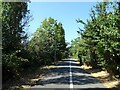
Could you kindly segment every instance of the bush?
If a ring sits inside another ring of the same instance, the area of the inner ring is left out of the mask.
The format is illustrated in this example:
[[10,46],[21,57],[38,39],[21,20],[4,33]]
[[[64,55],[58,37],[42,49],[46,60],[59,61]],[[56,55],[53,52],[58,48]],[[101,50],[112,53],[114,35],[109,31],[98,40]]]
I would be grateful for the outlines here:
[[17,57],[15,53],[11,54],[3,54],[2,57],[2,67],[3,71],[2,69],[3,73],[2,72],[3,76],[3,81],[5,81],[12,78],[16,78],[19,77],[19,73],[24,70],[27,66],[29,62],[28,59],[24,59],[20,57]]

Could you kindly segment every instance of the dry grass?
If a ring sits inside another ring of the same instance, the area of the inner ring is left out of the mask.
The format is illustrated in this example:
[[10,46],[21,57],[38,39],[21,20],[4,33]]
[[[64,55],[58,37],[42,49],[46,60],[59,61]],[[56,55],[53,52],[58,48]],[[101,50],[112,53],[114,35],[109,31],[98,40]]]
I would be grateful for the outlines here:
[[91,69],[93,68],[89,66],[89,67],[85,65],[83,65],[80,67],[84,69],[94,77],[95,77],[99,80],[100,80],[102,84],[108,88],[114,89],[112,88],[116,89],[115,88],[118,90],[120,90],[120,80],[117,79],[110,76],[110,74],[106,71],[105,71],[98,69]]
[[[23,74],[23,75],[20,80],[15,81],[6,83],[4,86],[4,87],[8,87],[13,89],[18,88],[22,88],[26,89],[31,87],[33,85],[37,83],[35,82],[43,78],[44,78],[45,75],[48,70],[52,68],[56,68],[55,65],[50,65],[52,66],[47,66],[40,68],[39,68],[35,70],[31,72],[33,73],[28,72],[30,73],[26,72],[28,74]],[[98,69],[92,69],[92,67],[90,66],[83,65],[80,67],[84,69],[94,77],[95,77],[99,80],[100,80],[102,84],[108,88],[113,88],[111,89],[116,88],[120,88],[120,80],[114,78],[114,79],[112,78],[111,80],[111,77],[107,71],[103,71]],[[119,90],[120,90],[120,89],[116,89]]]
[[54,65],[50,65],[52,66],[45,66],[41,68],[42,67],[34,69],[27,72],[27,70],[24,74],[24,72],[19,76],[22,77],[18,80],[13,80],[15,81],[12,80],[7,82],[3,84],[3,90],[8,88],[9,89],[24,88],[25,89],[29,88],[34,85],[35,85],[37,81],[43,79],[45,75],[49,69],[54,68]]

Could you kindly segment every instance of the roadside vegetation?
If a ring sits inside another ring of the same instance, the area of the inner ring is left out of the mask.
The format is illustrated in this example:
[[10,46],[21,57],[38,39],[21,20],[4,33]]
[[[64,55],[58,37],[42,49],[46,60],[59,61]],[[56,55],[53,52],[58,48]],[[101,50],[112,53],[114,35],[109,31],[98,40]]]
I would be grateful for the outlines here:
[[34,70],[34,68],[46,66],[58,61],[67,56],[67,49],[66,47],[67,45],[65,41],[65,36],[64,29],[61,23],[54,19],[50,17],[43,20],[42,22],[36,31],[32,36],[30,40],[28,38],[28,34],[27,29],[29,25],[29,21],[30,21],[32,17],[30,11],[29,9],[28,11],[28,2],[2,2],[2,10],[1,8],[2,16],[0,17],[2,20],[2,80],[3,84],[6,82],[14,81],[14,79],[19,80],[17,79],[21,79],[21,75],[25,72],[29,70]]
[[72,41],[71,47],[67,48],[67,44],[65,41],[65,32],[62,23],[50,17],[46,18],[40,23],[40,27],[37,28],[36,32],[32,35],[31,39],[28,39],[28,35],[27,28],[32,17],[30,11],[29,9],[28,11],[28,2],[2,2],[1,13],[0,19],[2,20],[2,82],[4,83],[16,79],[16,80],[21,79],[21,75],[26,71],[31,70],[30,72],[34,71],[36,68],[45,66],[50,65],[60,60],[69,56],[73,56],[73,57],[81,59],[83,64],[89,65],[93,68],[98,68],[104,70],[105,70],[112,76],[118,79],[120,78],[120,2],[104,2],[99,3],[91,9],[90,19],[88,19],[86,23],[78,18],[77,23],[83,24],[85,26],[83,30],[78,31],[79,37]]
[[99,68],[103,70],[106,70],[110,75],[111,76],[119,79],[120,77],[120,2],[101,2],[99,3],[91,9],[90,19],[87,20],[87,23],[79,19],[75,21],[78,21],[76,22],[84,25],[84,30],[79,29],[81,30],[77,31],[79,32],[77,33],[81,35],[74,40],[73,40],[71,45],[70,52],[75,58],[78,58],[78,55],[80,55],[83,63],[89,66],[92,66],[92,68]]

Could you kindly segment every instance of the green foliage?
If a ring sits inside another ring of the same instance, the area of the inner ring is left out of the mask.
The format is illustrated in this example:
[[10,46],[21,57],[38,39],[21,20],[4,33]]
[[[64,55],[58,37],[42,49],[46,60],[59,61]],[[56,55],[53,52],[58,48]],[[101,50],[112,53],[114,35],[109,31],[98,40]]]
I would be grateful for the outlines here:
[[98,3],[92,10],[91,8],[91,13],[90,15],[91,19],[87,20],[87,23],[84,23],[82,20],[78,19],[77,22],[85,25],[85,29],[81,34],[82,37],[81,37],[76,45],[76,46],[79,45],[79,47],[76,47],[77,53],[78,51],[82,52],[83,61],[90,61],[93,67],[100,66],[108,70],[108,72],[109,72],[116,75],[120,74],[120,60],[119,62],[120,56],[120,24],[120,2],[116,3],[104,2],[100,2],[102,3]]
[[7,55],[9,54],[3,54],[2,59],[3,60],[2,63],[3,69],[2,67],[3,71],[3,81],[5,81],[10,78],[15,78],[19,76],[20,71],[23,71],[25,67],[27,67],[29,62],[28,59],[20,58],[22,57],[17,57],[15,53],[11,54]]
[[40,65],[44,65],[49,64],[57,60],[61,60],[62,57],[63,59],[65,52],[66,48],[65,37],[64,30],[61,23],[57,23],[57,21],[50,17],[51,18],[45,19],[42,21],[42,26],[41,24],[40,29],[39,27],[35,33],[34,33],[29,45],[29,51],[31,52],[32,58],[37,63]]
[[76,39],[71,41],[71,45],[70,52],[73,54],[71,55],[75,57],[73,58],[78,58],[78,53],[80,49],[79,45],[81,45],[79,43],[80,37],[76,38]]
[[27,2],[2,2],[2,39],[3,53],[11,53],[21,48],[21,41],[27,38],[27,36],[24,30],[24,29],[28,22],[30,17],[29,12],[29,10],[27,10]]
[[[16,78],[14,77],[19,76],[19,73],[23,70],[29,66],[29,59],[27,55],[29,54],[27,50],[22,46],[27,46],[27,43],[26,45],[22,45],[25,44],[25,40],[27,39],[27,35],[25,31],[25,27],[29,21],[30,16],[29,11],[27,8],[27,2],[2,2],[1,14],[0,19],[2,19],[2,50],[2,61],[3,77],[3,81],[7,81],[9,79]],[[24,49],[24,54],[22,54],[22,53]]]

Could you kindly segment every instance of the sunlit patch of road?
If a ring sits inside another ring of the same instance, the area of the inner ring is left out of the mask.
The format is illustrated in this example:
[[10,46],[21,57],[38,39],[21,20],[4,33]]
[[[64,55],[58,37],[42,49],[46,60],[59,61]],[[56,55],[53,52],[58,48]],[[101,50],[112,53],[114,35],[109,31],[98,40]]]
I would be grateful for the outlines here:
[[83,69],[80,66],[79,62],[76,60],[72,58],[68,58],[70,59],[65,59],[61,61],[55,66],[51,66],[50,69],[46,75],[47,76],[43,76],[46,78],[37,81],[36,85],[35,85],[30,88],[49,88],[48,90],[51,88],[53,90],[59,88],[59,89],[63,88],[68,90],[68,89],[72,90],[76,89],[89,88],[93,88],[95,89],[100,88],[98,89],[100,90],[100,89],[103,90],[103,87],[105,90],[105,88],[98,80],[93,77]]

